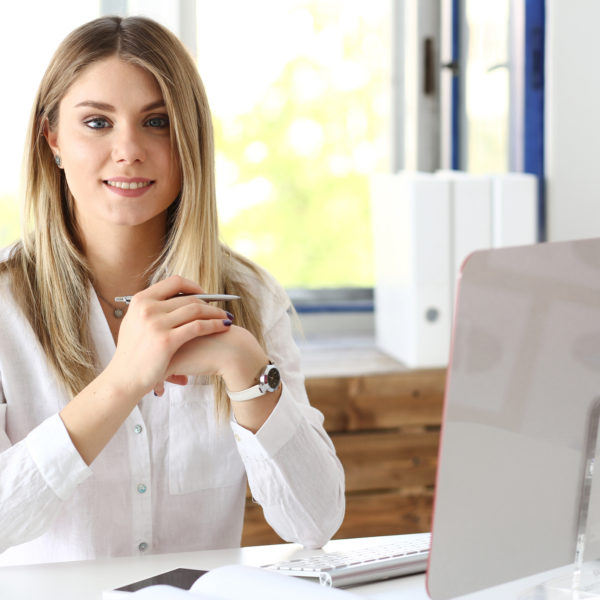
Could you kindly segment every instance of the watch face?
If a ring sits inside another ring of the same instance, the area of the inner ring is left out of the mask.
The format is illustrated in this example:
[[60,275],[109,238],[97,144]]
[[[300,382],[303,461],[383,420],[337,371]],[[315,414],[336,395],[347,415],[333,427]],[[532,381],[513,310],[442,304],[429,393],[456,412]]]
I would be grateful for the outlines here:
[[267,382],[268,386],[271,391],[275,391],[279,387],[280,381],[280,374],[277,368],[273,366],[269,370],[267,374]]

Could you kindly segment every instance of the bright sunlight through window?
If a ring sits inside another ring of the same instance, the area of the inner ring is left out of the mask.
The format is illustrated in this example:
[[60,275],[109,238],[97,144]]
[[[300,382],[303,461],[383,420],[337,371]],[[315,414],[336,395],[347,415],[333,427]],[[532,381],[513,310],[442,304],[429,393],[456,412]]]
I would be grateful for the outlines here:
[[286,286],[305,287],[365,286],[373,285],[372,242],[368,178],[373,172],[389,170],[390,142],[390,70],[391,4],[390,0],[356,1],[257,0],[253,2],[198,3],[198,67],[207,89],[216,127],[218,199],[223,238],[237,250],[266,267]]

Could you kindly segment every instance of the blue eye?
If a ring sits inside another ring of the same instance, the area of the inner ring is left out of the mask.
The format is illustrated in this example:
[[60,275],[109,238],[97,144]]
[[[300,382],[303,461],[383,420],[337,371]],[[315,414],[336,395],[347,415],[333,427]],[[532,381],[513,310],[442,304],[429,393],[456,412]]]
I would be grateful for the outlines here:
[[156,128],[165,128],[169,126],[169,122],[168,118],[164,117],[156,117],[152,117],[145,122],[149,127]]
[[92,129],[101,129],[109,127],[109,122],[104,118],[98,117],[94,117],[85,121],[86,126]]

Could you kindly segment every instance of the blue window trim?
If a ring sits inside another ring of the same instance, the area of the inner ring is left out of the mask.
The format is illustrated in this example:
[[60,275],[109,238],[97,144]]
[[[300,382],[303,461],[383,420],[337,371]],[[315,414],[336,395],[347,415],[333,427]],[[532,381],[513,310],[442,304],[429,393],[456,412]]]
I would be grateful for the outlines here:
[[545,0],[526,0],[525,5],[525,47],[524,104],[524,172],[536,175],[538,179],[538,241],[544,241],[546,237],[545,179],[544,174],[544,105],[545,83]]
[[374,304],[372,303],[367,303],[329,304],[311,305],[295,304],[294,307],[298,314],[309,314],[332,313],[374,313]]
[[298,314],[345,313],[374,313],[374,293],[373,288],[340,288],[304,289],[293,288],[287,290],[295,309]]

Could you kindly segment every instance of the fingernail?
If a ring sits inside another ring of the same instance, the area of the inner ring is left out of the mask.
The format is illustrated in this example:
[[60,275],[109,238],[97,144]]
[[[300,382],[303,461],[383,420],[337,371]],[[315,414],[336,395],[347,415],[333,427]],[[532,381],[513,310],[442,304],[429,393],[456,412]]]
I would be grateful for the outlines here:
[[223,324],[228,327],[232,325],[232,320],[226,319],[228,320],[223,320]]
[[156,391],[154,390],[153,389],[153,393],[155,397],[158,397],[158,395]]
[[234,319],[234,315],[231,313],[227,311],[226,310],[227,317],[228,315],[229,320],[233,321]]

